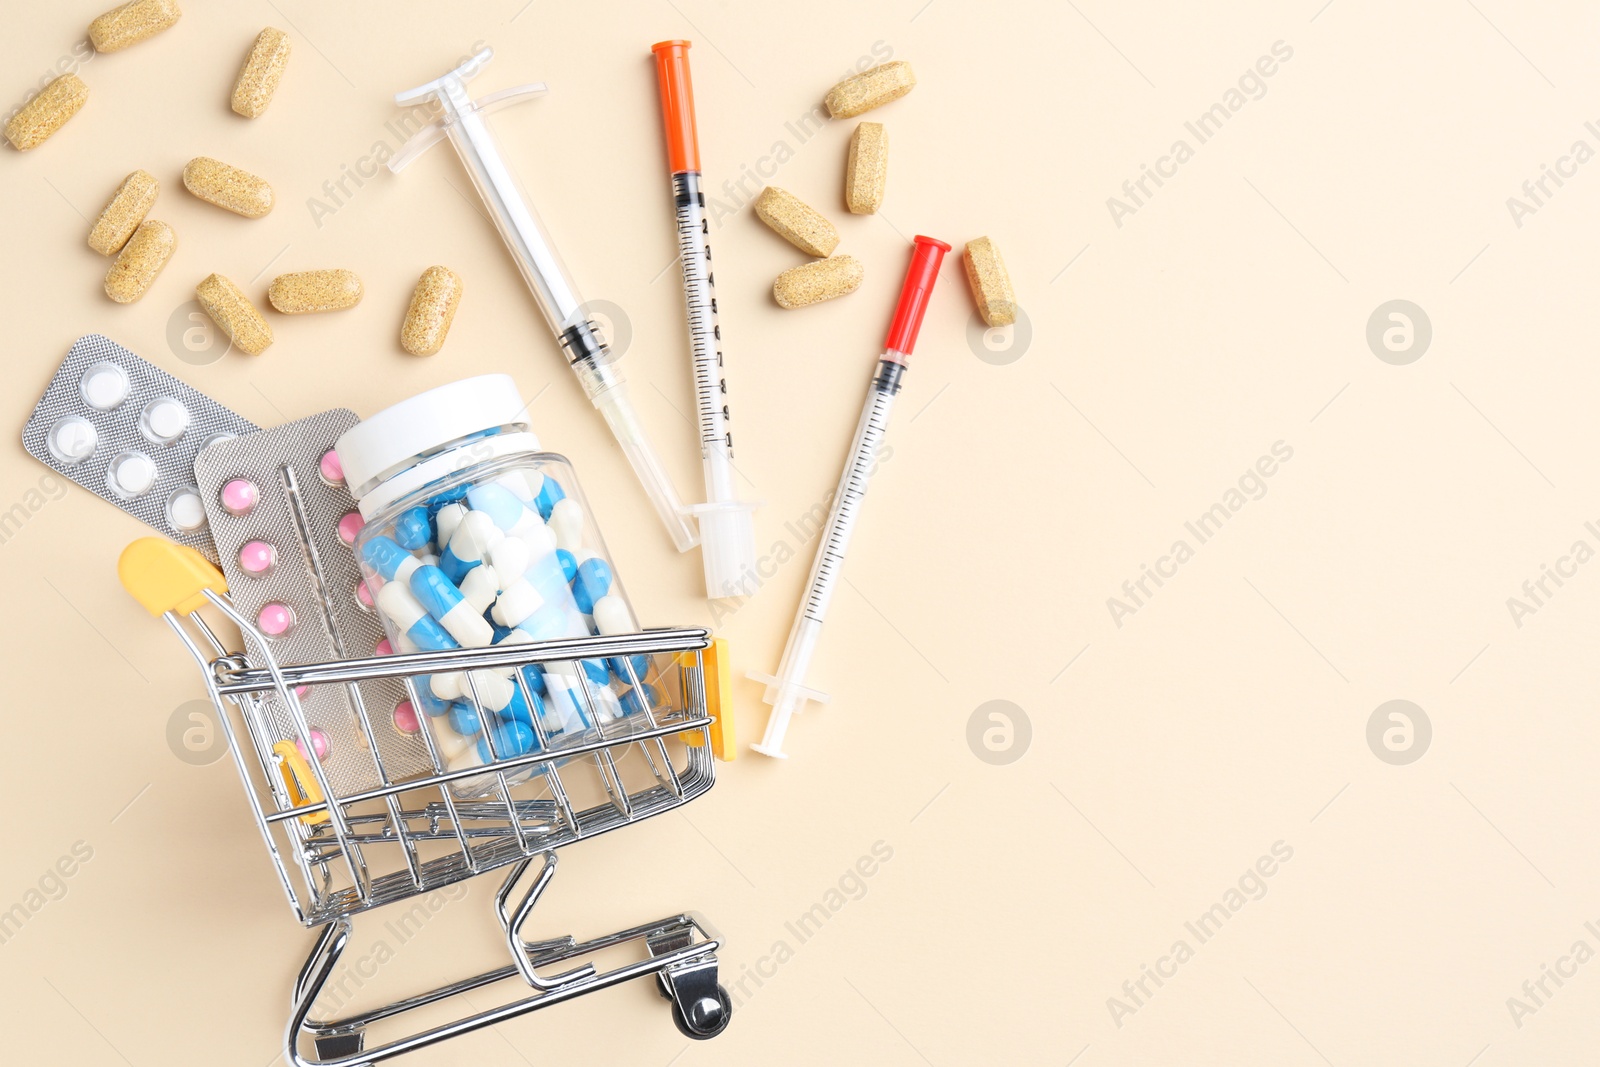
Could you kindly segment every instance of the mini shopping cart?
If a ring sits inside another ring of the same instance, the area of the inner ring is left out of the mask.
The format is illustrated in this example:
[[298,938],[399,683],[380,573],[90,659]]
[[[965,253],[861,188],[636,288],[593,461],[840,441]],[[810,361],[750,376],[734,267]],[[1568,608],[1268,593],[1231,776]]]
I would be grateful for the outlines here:
[[[323,927],[293,986],[284,1055],[293,1067],[353,1067],[375,1063],[633,979],[653,977],[679,1031],[696,1040],[716,1036],[731,1019],[731,999],[717,981],[717,939],[691,914],[679,914],[580,942],[572,936],[529,941],[520,933],[557,867],[557,849],[680,807],[712,788],[719,709],[719,650],[704,629],[649,630],[636,634],[281,665],[263,635],[230,603],[221,573],[191,549],[151,537],[131,544],[118,568],[125,586],[146,608],[166,621],[199,665],[259,828],[295,915],[305,927]],[[439,672],[515,668],[514,677],[531,705],[523,666],[575,665],[586,658],[649,656],[675,674],[657,689],[671,695],[610,727],[602,737],[551,751],[540,725],[538,751],[463,770],[445,771],[427,727],[422,730],[435,772],[396,782],[374,755],[375,785],[336,793],[320,761],[284,733],[284,708],[300,738],[312,736],[295,690],[302,686],[344,685],[373,752],[373,722],[357,684],[379,679],[417,680]],[[494,905],[510,964],[339,1019],[312,1014],[351,938],[354,915],[506,868]],[[368,1045],[369,1031],[380,1022],[388,1031],[404,1016],[499,983],[521,981],[517,999]],[[239,628],[246,649],[232,653],[197,610],[211,606]],[[633,961],[601,969],[588,960],[615,949],[632,950]],[[469,778],[481,783],[482,797],[460,798],[459,784]],[[516,889],[535,858],[540,868],[519,896]],[[587,789],[599,802],[586,808],[578,797]],[[632,789],[624,763],[642,780]]]

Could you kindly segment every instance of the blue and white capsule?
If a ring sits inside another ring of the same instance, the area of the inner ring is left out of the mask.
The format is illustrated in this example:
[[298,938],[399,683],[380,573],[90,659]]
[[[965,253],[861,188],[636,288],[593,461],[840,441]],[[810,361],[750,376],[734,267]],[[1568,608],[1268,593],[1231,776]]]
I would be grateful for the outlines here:
[[485,564],[469,570],[459,584],[460,593],[473,607],[476,612],[481,615],[493,605],[500,593],[500,580],[493,565]]
[[437,718],[449,712],[450,704],[436,695],[432,690],[429,677],[426,676],[414,679],[415,704],[431,718]]
[[597,556],[591,556],[578,565],[572,584],[573,597],[579,610],[586,615],[593,613],[595,603],[609,593],[613,582],[613,573],[607,562]]
[[464,500],[469,487],[463,484],[437,494],[428,500],[426,504],[426,509],[431,516],[435,516],[446,507]]
[[434,542],[441,553],[448,544],[462,519],[469,511],[463,503],[455,502],[444,506],[433,516],[434,528]]
[[407,584],[413,573],[424,564],[394,539],[380,535],[367,542],[362,551],[362,557],[367,566],[389,583]]
[[534,499],[534,505],[547,522],[550,518],[555,504],[565,498],[565,493],[559,483],[549,476],[544,476]]
[[423,506],[416,506],[401,512],[394,522],[394,539],[404,548],[409,551],[425,550],[432,543],[433,528],[427,508]]
[[448,721],[452,729],[457,733],[465,737],[471,737],[476,735],[482,730],[481,717],[478,711],[469,704],[459,703],[453,703],[448,706]]
[[627,605],[618,594],[608,594],[599,598],[594,602],[592,614],[596,628],[601,635],[609,636],[637,632],[638,628]]
[[650,657],[643,654],[636,654],[625,657],[612,657],[607,662],[612,673],[625,685],[632,686],[644,682],[650,673],[651,667]]
[[[519,554],[513,565],[522,567],[521,577],[514,581],[503,578],[504,588],[491,611],[495,621],[506,626],[519,626],[536,613],[550,606],[567,606],[571,599],[553,544],[553,536],[545,529],[538,543],[527,542],[531,552],[526,559]],[[504,544],[521,540],[508,538]]]
[[549,725],[545,720],[545,710],[543,702],[537,693],[533,693],[533,703],[531,707],[519,688],[505,707],[496,712],[500,718],[507,721],[521,721],[530,725],[534,724],[534,716],[538,715],[538,725],[549,733]]
[[589,636],[588,629],[583,622],[583,618],[570,603],[546,603],[519,624],[518,629],[528,634],[532,640],[540,641]]
[[468,672],[462,684],[462,699],[480,705],[490,711],[499,712],[511,703],[517,692],[516,683],[510,675],[496,670],[481,669]]
[[500,594],[491,610],[491,617],[501,625],[516,628],[546,605],[545,598],[526,579],[520,579]]
[[554,503],[547,523],[555,533],[559,547],[575,554],[581,550],[584,538],[585,520],[583,509],[576,499],[566,498]]
[[584,669],[576,676],[569,675],[562,678],[567,684],[566,698],[578,706],[582,720],[587,726],[594,717],[598,726],[615,721],[623,716],[621,704],[616,693],[609,685],[596,684],[588,674],[588,663],[597,663],[604,671],[604,666],[597,661],[584,661]]
[[540,472],[525,468],[515,468],[496,476],[493,480],[495,484],[501,485],[508,489],[524,503],[532,507],[543,483],[544,475]]
[[410,575],[409,586],[417,601],[461,646],[470,648],[487,647],[492,642],[493,628],[463,596],[460,590],[440,567],[420,566]]
[[467,511],[453,532],[445,549],[440,555],[439,567],[452,582],[459,582],[469,570],[482,564],[491,550],[506,536],[495,524],[492,518],[485,512]]
[[489,515],[499,529],[509,537],[527,538],[536,528],[544,526],[544,521],[536,510],[530,509],[510,490],[499,484],[490,483],[473,488],[468,494],[467,503],[471,509]]
[[460,647],[459,643],[436,619],[431,616],[405,584],[398,582],[387,582],[379,590],[375,598],[380,611],[393,622],[398,630],[420,650],[433,651]]
[[[495,759],[510,759],[530,754],[538,750],[537,738],[530,726],[519,720],[512,720],[504,722],[491,722],[488,733],[478,744],[478,756],[485,764]],[[493,749],[489,748],[491,738],[493,743]]]
[[567,665],[551,665],[545,674],[547,689],[544,699],[545,716],[542,722],[550,735],[580,733],[594,725],[584,705],[584,698],[578,688],[582,684]]
[[495,567],[503,585],[513,584],[523,575],[533,558],[533,550],[528,541],[517,537],[507,537],[490,550],[489,561]]
[[523,677],[532,692],[539,696],[544,696],[547,692],[544,667],[539,664],[530,664],[523,667],[521,671]]

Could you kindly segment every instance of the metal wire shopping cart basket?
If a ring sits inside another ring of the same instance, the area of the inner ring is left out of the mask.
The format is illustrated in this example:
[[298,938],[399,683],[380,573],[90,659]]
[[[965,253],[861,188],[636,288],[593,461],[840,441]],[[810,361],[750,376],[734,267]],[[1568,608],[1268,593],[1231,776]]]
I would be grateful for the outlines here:
[[[693,1039],[720,1034],[731,1017],[731,1000],[717,981],[717,940],[690,914],[675,915],[591,939],[525,940],[520,932],[556,870],[556,849],[679,807],[706,792],[714,783],[713,737],[719,663],[704,629],[664,629],[623,635],[283,665],[272,654],[271,643],[230,603],[221,574],[194,551],[151,537],[130,545],[119,568],[124,584],[146,608],[166,621],[198,663],[255,818],[295,915],[304,926],[323,928],[293,985],[285,1055],[293,1067],[355,1067],[386,1059],[642,976],[654,978],[678,1028]],[[525,700],[533,704],[523,666],[574,665],[586,658],[650,656],[667,696],[593,739],[553,750],[536,720],[539,745],[531,754],[500,758],[488,730],[489,763],[467,770],[446,771],[423,715],[419,715],[434,773],[394,781],[384,767],[358,683],[382,678],[416,680],[440,672],[512,668]],[[510,963],[373,1009],[337,1018],[313,1018],[313,1010],[351,938],[353,915],[503,868],[508,869],[494,904]],[[295,741],[312,735],[295,690],[316,685],[346,686],[374,766],[372,787],[336,793],[313,747]],[[512,1001],[368,1046],[368,1029],[416,1011],[493,984],[520,979],[527,991]],[[640,942],[644,957],[602,970],[589,961],[550,976],[540,971]],[[245,648],[232,653],[198,611],[210,606],[239,628]],[[649,775],[631,789],[620,763],[639,754]],[[515,890],[535,858],[541,866],[519,897]],[[575,796],[586,788],[599,802],[586,808]],[[461,785],[470,778],[478,795],[463,799]]]

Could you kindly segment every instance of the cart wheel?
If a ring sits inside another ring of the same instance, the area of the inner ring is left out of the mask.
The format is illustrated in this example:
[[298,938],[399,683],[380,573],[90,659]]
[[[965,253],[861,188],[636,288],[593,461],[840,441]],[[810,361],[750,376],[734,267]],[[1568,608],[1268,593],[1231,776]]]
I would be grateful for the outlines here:
[[730,995],[719,983],[716,987],[716,999],[704,998],[689,1007],[690,1018],[685,1017],[676,1000],[672,1002],[671,1011],[674,1024],[681,1033],[694,1040],[705,1040],[715,1037],[724,1031],[731,1020],[732,1008]]

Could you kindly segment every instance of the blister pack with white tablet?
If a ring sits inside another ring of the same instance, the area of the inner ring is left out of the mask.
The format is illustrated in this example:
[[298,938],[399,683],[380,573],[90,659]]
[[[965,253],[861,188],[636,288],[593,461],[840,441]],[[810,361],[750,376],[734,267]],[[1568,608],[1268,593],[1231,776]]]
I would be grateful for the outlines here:
[[25,451],[58,472],[179,543],[196,548],[214,562],[220,562],[194,475],[195,458],[206,446],[258,430],[256,425],[104,336],[91,333],[76,340],[23,429]]

